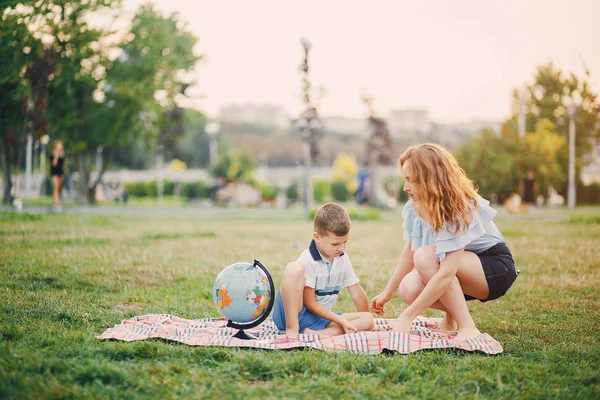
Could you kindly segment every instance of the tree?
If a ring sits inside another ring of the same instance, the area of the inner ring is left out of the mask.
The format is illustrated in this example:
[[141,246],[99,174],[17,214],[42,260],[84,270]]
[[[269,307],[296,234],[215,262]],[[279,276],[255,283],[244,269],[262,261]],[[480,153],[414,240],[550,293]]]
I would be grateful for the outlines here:
[[502,131],[499,136],[488,130],[482,131],[478,137],[460,147],[456,155],[460,164],[479,189],[480,193],[486,198],[496,194],[500,203],[512,193],[518,191],[519,183],[525,175],[527,170],[531,169],[536,173],[541,193],[546,193],[549,185],[556,187],[564,184],[565,176],[560,167],[559,155],[566,144],[565,140],[557,133],[553,123],[545,118],[538,122],[535,131],[526,133],[522,139],[509,121],[502,127]]
[[373,104],[373,98],[364,92],[362,96],[362,102],[367,106],[369,113],[367,124],[368,136],[365,143],[365,154],[363,162],[363,166],[369,169],[369,176],[368,201],[371,206],[377,207],[377,180],[377,170],[379,165],[389,165],[394,163],[393,159],[390,155],[390,150],[392,147],[391,139],[387,123],[384,119],[376,116]]
[[82,0],[60,1],[56,0],[36,2],[34,8],[38,29],[51,39],[50,45],[57,56],[55,74],[49,89],[48,113],[51,124],[51,137],[64,139],[79,175],[77,182],[78,200],[82,202],[94,201],[90,193],[92,188],[88,188],[88,156],[95,153],[99,131],[107,125],[102,123],[105,119],[100,117],[105,108],[96,99],[100,83],[104,78],[109,65],[108,44],[111,33],[98,28],[91,27],[87,22],[90,16],[97,12],[114,9],[120,6],[120,0],[108,0],[86,1]]
[[[172,120],[171,114],[165,115],[165,109],[180,110],[176,106],[177,95],[182,93],[182,85],[187,84],[186,75],[200,57],[194,55],[193,50],[196,40],[178,21],[176,15],[164,17],[155,12],[151,5],[142,6],[133,20],[130,33],[119,45],[122,51],[114,61],[108,55],[108,51],[116,47],[107,45],[110,33],[88,27],[85,16],[103,7],[117,7],[119,2],[107,0],[101,2],[72,1],[60,4],[61,18],[55,21],[48,19],[59,59],[59,70],[51,91],[52,101],[53,131],[66,139],[76,159],[79,176],[78,191],[82,202],[94,203],[95,189],[112,160],[117,149],[121,147],[130,148],[140,136],[156,147],[166,135],[174,131],[163,128]],[[102,145],[105,150],[101,169],[91,181],[89,169],[96,152],[96,147]]]
[[207,121],[207,117],[200,111],[193,109],[184,109],[184,133],[180,143],[182,155],[182,159],[190,168],[209,167],[209,140],[205,132],[205,125]]
[[[526,87],[526,106],[528,111],[526,119],[526,127],[528,132],[535,130],[541,120],[546,119],[552,122],[556,131],[563,139],[568,140],[568,134],[569,118],[567,114],[566,101],[580,100],[581,104],[575,114],[576,132],[576,176],[578,180],[586,156],[590,151],[594,142],[600,141],[600,105],[598,94],[590,84],[590,73],[586,70],[585,77],[581,78],[572,73],[566,74],[551,63],[538,67],[534,79],[534,83]],[[562,175],[566,175],[568,168],[568,146],[563,146],[557,155]],[[515,89],[513,110],[515,115],[509,122],[514,126],[518,112],[518,100],[519,94]],[[566,193],[566,181],[555,187],[561,193]]]
[[222,151],[218,162],[211,170],[212,174],[217,178],[221,178],[227,181],[233,182],[235,181],[252,182],[254,179],[252,174],[256,164],[253,158],[246,152],[240,150],[236,150],[230,155],[228,151]]
[[[0,19],[0,67],[0,126],[0,155],[2,168],[3,184],[2,200],[4,204],[12,204],[13,196],[11,192],[12,188],[12,179],[11,168],[13,161],[23,142],[23,134],[25,122],[24,103],[28,90],[27,82],[24,78],[26,69],[42,52],[42,44],[39,39],[31,35],[27,27],[30,17],[22,15],[14,9],[8,7],[3,9]],[[17,2],[11,2],[14,6]]]
[[561,168],[559,156],[561,152],[567,145],[566,140],[558,134],[553,123],[547,119],[541,119],[538,124],[536,131],[526,133],[522,140],[523,150],[520,155],[520,179],[522,179],[528,169],[535,172],[536,179],[541,192],[547,198],[549,186],[557,187],[561,187],[565,185],[567,180],[563,169]]

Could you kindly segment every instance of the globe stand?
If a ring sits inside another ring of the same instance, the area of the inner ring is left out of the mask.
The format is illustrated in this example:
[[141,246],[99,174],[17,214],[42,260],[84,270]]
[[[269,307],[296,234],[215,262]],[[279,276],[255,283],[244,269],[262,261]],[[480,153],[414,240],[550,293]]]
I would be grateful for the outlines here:
[[[249,334],[244,331],[244,328],[239,328],[242,326],[232,322],[231,320],[228,320],[228,322],[225,327],[231,327],[237,329],[239,329],[237,333],[232,336],[243,340],[256,340],[257,338],[256,336]],[[245,328],[248,329],[250,328]]]
[[255,340],[259,338],[255,336],[247,333],[243,330],[253,328],[261,324],[270,314],[272,310],[274,304],[274,300],[275,291],[274,284],[272,278],[270,274],[264,265],[259,261],[255,259],[253,265],[263,270],[268,280],[270,290],[273,296],[270,302],[267,306],[266,311],[256,320],[246,324],[239,324],[232,321],[228,320],[226,327],[231,327],[239,330],[233,337],[235,337],[244,340]]

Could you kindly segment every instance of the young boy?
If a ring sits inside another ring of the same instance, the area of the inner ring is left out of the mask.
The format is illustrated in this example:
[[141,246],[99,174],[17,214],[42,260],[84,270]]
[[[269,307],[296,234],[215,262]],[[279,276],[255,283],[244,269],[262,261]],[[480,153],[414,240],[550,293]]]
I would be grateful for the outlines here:
[[[348,215],[343,207],[334,203],[327,203],[319,207],[314,218],[314,226],[313,239],[308,248],[304,250],[296,262],[289,263],[284,270],[280,290],[276,297],[273,312],[273,320],[279,330],[286,330],[287,336],[294,336],[301,332],[305,334],[312,333],[327,335],[337,335],[357,331],[371,330],[375,321],[369,311],[366,293],[360,285],[347,254],[344,253],[350,234],[351,223]],[[348,313],[340,315],[331,311],[341,287],[347,287],[358,312]]]

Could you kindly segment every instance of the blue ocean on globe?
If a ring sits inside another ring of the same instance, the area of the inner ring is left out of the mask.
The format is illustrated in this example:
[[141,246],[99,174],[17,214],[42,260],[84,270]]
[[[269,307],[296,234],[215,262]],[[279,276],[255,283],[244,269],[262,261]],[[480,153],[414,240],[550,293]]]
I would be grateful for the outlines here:
[[266,312],[268,312],[268,307],[272,300],[273,294],[269,282],[268,277],[262,269],[251,263],[244,262],[240,262],[228,266],[221,271],[215,280],[212,291],[213,301],[218,310],[223,316],[236,323],[246,324],[257,320]]

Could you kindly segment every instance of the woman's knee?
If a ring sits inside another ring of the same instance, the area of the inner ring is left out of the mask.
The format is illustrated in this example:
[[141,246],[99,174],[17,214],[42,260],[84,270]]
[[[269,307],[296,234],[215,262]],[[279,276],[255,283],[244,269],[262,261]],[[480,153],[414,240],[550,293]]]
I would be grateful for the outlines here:
[[409,279],[403,279],[398,289],[401,300],[407,304],[412,304],[417,297],[418,297],[422,290],[421,285],[417,285],[416,283]]
[[439,268],[439,261],[435,254],[435,246],[423,246],[416,250],[413,256],[414,267],[417,272],[421,275],[431,275],[435,273]]

